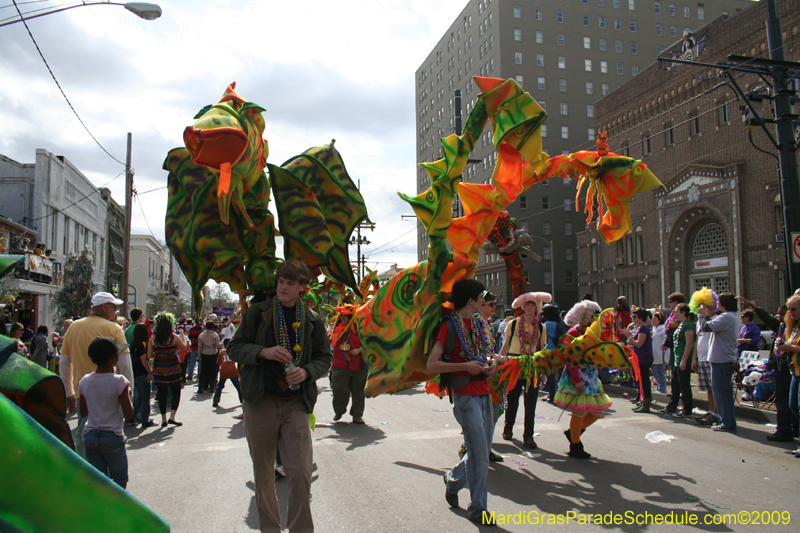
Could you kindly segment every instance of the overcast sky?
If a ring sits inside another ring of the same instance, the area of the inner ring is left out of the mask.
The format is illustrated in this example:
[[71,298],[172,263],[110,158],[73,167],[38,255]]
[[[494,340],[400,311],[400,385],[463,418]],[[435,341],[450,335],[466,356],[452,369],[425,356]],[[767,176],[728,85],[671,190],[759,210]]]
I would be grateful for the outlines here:
[[[164,240],[165,188],[167,175],[161,168],[167,151],[182,144],[182,133],[200,107],[217,102],[230,81],[244,98],[266,107],[264,115],[271,163],[278,164],[310,147],[322,145],[334,138],[352,178],[359,181],[376,231],[366,235],[373,244],[365,248],[368,266],[384,270],[395,262],[404,267],[416,262],[415,222],[399,218],[413,212],[395,193],[415,194],[415,127],[414,72],[465,5],[467,0],[347,0],[340,2],[309,0],[302,2],[189,0],[161,2],[162,18],[147,22],[117,6],[82,7],[32,20],[27,24],[65,93],[93,134],[114,157],[125,162],[126,132],[132,132],[135,185],[143,208],[134,202],[132,233],[149,233],[147,222],[157,238]],[[0,153],[22,163],[33,163],[37,147],[68,158],[97,186],[106,185],[120,204],[124,203],[124,168],[99,148],[72,113],[39,56],[23,24],[0,27],[0,113]],[[64,2],[18,2],[23,11],[60,5]],[[17,14],[10,0],[0,0],[0,20]]]

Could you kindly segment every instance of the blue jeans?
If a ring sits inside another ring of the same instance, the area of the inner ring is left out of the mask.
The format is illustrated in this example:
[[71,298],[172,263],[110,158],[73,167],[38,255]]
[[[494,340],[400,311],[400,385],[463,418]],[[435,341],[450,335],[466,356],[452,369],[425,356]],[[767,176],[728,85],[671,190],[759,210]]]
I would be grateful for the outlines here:
[[790,388],[789,399],[789,407],[792,413],[796,419],[800,419],[800,377],[793,374]]
[[[229,379],[225,378],[221,378],[218,382],[213,399],[213,403],[214,405],[218,404],[221,398],[221,394],[225,384],[225,382]],[[239,402],[242,403],[242,396],[241,392],[240,381],[238,377],[234,378],[229,378],[231,382],[237,390],[239,398]]]
[[454,414],[456,419],[462,427],[464,440],[468,451],[457,465],[447,475],[447,492],[456,493],[467,484],[470,490],[471,502],[467,509],[471,518],[479,518],[483,511],[487,511],[487,495],[486,482],[489,464],[489,453],[494,431],[494,425],[491,402],[491,397],[487,395],[466,395],[454,394]]
[[711,362],[711,382],[714,398],[718,408],[722,427],[729,429],[736,429],[735,406],[734,401],[732,379],[734,371],[734,367],[732,363],[715,363]]
[[136,421],[137,420],[142,423],[146,423],[149,419],[150,413],[150,395],[149,384],[146,382],[147,374],[134,377],[134,387],[133,410],[132,420]]
[[663,364],[654,364],[650,369],[657,382],[657,392],[662,393],[666,393],[667,389],[666,376]]
[[105,475],[124,488],[128,481],[128,462],[125,445],[125,437],[117,435],[113,431],[101,430],[91,430],[84,435],[84,439],[87,461]]
[[[194,373],[195,363],[199,363],[198,358],[198,354],[197,350],[192,350],[190,353],[190,357],[187,369],[187,379],[193,379]],[[198,368],[198,376],[199,374],[199,366]]]

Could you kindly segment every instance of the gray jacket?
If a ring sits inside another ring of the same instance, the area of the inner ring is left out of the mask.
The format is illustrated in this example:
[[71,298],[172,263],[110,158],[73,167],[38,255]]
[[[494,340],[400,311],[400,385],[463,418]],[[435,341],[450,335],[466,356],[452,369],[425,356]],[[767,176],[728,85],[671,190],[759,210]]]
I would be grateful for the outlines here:
[[[245,313],[240,326],[227,346],[228,357],[240,365],[242,397],[249,403],[257,405],[264,394],[266,374],[265,369],[266,360],[257,356],[260,350],[266,347],[267,332],[273,327],[273,299],[252,305]],[[310,372],[310,378],[301,384],[302,395],[308,413],[312,412],[318,395],[316,380],[328,374],[332,360],[331,348],[322,317],[305,306],[305,316],[302,363],[298,366]]]

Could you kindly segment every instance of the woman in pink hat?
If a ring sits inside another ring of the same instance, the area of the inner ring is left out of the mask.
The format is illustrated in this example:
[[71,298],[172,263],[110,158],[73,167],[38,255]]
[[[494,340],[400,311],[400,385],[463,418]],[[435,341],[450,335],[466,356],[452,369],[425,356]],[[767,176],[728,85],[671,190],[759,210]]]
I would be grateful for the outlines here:
[[[501,349],[499,361],[501,364],[507,362],[509,358],[522,355],[530,355],[542,349],[546,343],[546,331],[538,316],[543,303],[549,302],[553,299],[549,293],[539,292],[529,292],[518,297],[512,304],[513,309],[523,309],[524,313],[514,320],[507,323],[504,343]],[[520,378],[513,390],[509,390],[507,395],[508,403],[505,415],[505,424],[502,436],[504,440],[512,440],[513,434],[513,429],[519,405],[519,399],[525,387],[524,400],[525,411],[524,420],[523,442],[526,448],[533,449],[537,448],[533,435],[534,429],[536,404],[538,399],[538,387],[532,387]]]

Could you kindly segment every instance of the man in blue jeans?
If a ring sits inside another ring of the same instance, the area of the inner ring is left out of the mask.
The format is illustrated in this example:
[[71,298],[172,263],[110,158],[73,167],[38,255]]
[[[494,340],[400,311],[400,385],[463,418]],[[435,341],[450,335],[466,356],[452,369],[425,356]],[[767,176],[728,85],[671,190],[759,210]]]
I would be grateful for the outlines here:
[[451,300],[456,310],[442,324],[428,359],[427,372],[443,374],[444,381],[452,392],[455,418],[462,427],[464,440],[468,451],[452,471],[444,475],[446,487],[446,501],[453,507],[458,507],[458,491],[469,484],[471,502],[467,509],[471,521],[480,525],[497,525],[488,513],[486,479],[488,474],[489,456],[494,429],[490,392],[486,377],[493,374],[498,367],[488,341],[484,339],[480,323],[474,316],[482,307],[484,286],[480,282],[468,279],[456,282],[453,286]]
[[732,378],[738,358],[738,342],[739,320],[736,314],[738,304],[734,294],[728,292],[720,294],[718,305],[721,313],[714,316],[714,310],[704,304],[700,306],[698,315],[703,331],[715,333],[710,345],[708,359],[711,364],[711,374],[712,390],[719,412],[721,423],[711,426],[711,430],[720,431],[735,432],[737,428],[732,383]]

